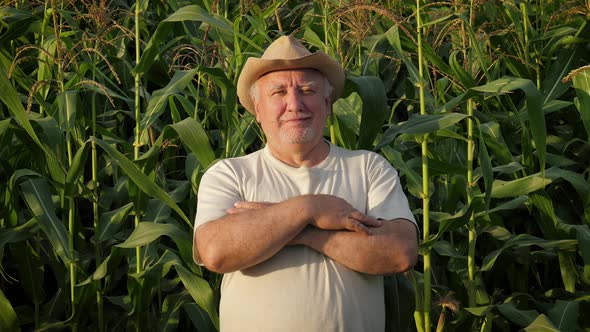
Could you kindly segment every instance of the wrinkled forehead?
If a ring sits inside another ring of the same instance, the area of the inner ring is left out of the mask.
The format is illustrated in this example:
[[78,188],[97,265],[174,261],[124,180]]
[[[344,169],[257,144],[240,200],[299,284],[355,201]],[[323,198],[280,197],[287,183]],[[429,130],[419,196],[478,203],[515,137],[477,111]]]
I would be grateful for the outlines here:
[[315,69],[307,68],[303,68],[299,69],[288,69],[284,70],[272,71],[260,77],[257,81],[257,83],[276,85],[287,85],[294,84],[301,85],[318,84],[322,84],[324,78],[323,74],[319,71]]

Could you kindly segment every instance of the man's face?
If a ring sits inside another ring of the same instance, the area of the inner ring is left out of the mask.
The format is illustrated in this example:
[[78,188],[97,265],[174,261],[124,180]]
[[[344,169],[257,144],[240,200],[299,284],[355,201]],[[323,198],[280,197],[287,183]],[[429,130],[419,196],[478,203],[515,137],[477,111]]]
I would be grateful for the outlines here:
[[255,102],[256,119],[260,123],[268,141],[275,144],[305,144],[317,142],[321,140],[326,119],[330,111],[330,96],[325,96],[324,77],[318,72],[311,69],[296,69],[271,72],[258,79],[257,84],[257,98]]

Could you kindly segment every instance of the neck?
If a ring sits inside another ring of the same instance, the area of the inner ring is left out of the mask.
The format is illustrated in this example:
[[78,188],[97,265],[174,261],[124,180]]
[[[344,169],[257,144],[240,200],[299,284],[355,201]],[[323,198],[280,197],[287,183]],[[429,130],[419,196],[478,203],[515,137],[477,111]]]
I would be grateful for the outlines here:
[[323,161],[328,156],[330,148],[328,143],[321,139],[319,141],[311,144],[284,144],[279,147],[269,142],[267,143],[269,150],[275,158],[279,159],[280,161],[293,167],[311,167],[316,165]]

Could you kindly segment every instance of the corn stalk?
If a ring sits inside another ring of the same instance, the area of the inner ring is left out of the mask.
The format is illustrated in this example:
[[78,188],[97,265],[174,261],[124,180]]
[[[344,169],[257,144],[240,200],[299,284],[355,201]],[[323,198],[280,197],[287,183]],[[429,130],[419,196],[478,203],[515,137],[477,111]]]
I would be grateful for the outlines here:
[[[423,222],[423,241],[426,242],[430,237],[430,203],[429,180],[428,153],[428,134],[425,134],[422,139],[421,148],[422,190]],[[426,115],[425,89],[426,89],[424,77],[424,66],[425,60],[423,54],[422,36],[423,32],[421,17],[421,0],[416,0],[417,39],[418,49],[418,74],[419,81],[418,85],[419,91],[420,115]],[[431,328],[431,317],[430,317],[432,298],[431,297],[431,261],[430,252],[426,252],[423,257],[424,261],[424,298],[423,302],[424,314],[424,331],[430,332]]]

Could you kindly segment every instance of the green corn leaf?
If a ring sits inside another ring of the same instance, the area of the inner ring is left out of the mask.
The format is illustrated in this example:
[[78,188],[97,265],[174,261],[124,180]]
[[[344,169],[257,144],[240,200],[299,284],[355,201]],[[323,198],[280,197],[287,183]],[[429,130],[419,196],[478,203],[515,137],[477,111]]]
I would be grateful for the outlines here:
[[320,50],[324,51],[328,48],[325,42],[318,35],[314,30],[307,26],[304,32],[304,38],[309,44],[314,46]]
[[16,243],[32,238],[38,226],[36,220],[32,219],[21,225],[14,227],[5,227],[0,228],[0,261],[2,260],[4,253],[4,249],[6,245],[12,243]]
[[176,265],[175,268],[185,287],[196,303],[209,314],[209,317],[216,329],[219,329],[219,319],[212,289],[206,281],[192,273],[181,265]]
[[491,158],[489,154],[486,146],[484,137],[478,121],[478,128],[479,138],[478,142],[479,148],[479,153],[478,158],[484,180],[485,196],[484,194],[485,208],[487,210],[489,209],[492,192],[493,180],[493,175]]
[[[465,93],[454,98],[444,105],[439,108],[438,112],[446,111],[447,112],[451,111],[461,103],[482,93],[497,95],[501,95],[509,93],[515,90],[521,90],[526,93],[525,102],[529,123],[535,144],[542,174],[545,170],[546,148],[546,140],[545,115],[541,101],[541,96],[535,85],[530,80],[506,76],[481,86],[471,88]],[[383,140],[387,144],[391,141],[387,131],[384,136],[386,136]]]
[[166,296],[163,303],[159,319],[159,327],[158,331],[167,332],[173,332],[179,330],[179,321],[180,311],[183,306],[187,303],[190,298],[189,294],[186,292],[180,292],[182,293],[173,294]]
[[416,172],[404,161],[402,156],[400,152],[394,149],[389,146],[384,146],[382,150],[385,156],[392,165],[404,175],[408,186],[408,190],[413,196],[417,197],[421,197],[422,191],[422,179],[421,175]]
[[355,85],[355,90],[361,98],[362,102],[362,108],[359,135],[359,139],[357,143],[357,149],[371,149],[376,136],[381,130],[387,115],[387,99],[384,84],[379,78],[370,76],[363,76],[361,77],[352,77],[347,80],[351,82]]
[[459,250],[450,243],[447,241],[443,240],[439,240],[434,243],[432,247],[439,255],[458,259],[462,260],[466,260],[467,258],[463,253],[459,252]]
[[502,94],[517,90],[521,90],[526,93],[525,104],[528,111],[528,119],[538,155],[541,172],[543,174],[545,169],[546,135],[545,116],[542,107],[541,95],[532,81],[525,79],[510,77],[504,77],[484,85],[473,88],[473,90],[487,93]]
[[577,97],[577,101],[576,105],[580,114],[581,119],[587,134],[587,142],[590,142],[590,73],[590,66],[586,66],[576,70],[572,76],[572,81]]
[[542,176],[539,172],[538,173],[511,181],[494,180],[492,187],[491,196],[493,198],[502,198],[515,197],[527,194],[543,188],[552,182],[552,180]]
[[76,182],[80,180],[80,178],[83,173],[84,169],[90,149],[90,145],[88,142],[84,142],[80,148],[76,152],[67,173],[65,184],[65,192],[66,196],[70,196],[76,193],[75,192],[77,183]]
[[51,155],[61,159],[65,161],[65,136],[56,119],[48,115],[44,117],[40,117],[33,113],[32,114],[30,120],[36,130],[38,128],[34,125],[38,125],[41,130],[37,132],[42,140],[42,142]]
[[204,168],[208,167],[215,159],[215,154],[209,143],[209,138],[199,122],[192,118],[185,118],[185,119],[177,123],[165,126],[162,133],[147,152],[137,160],[145,160],[156,156],[160,153],[163,142],[169,140],[179,137],[186,147],[188,152],[192,152],[197,158]]
[[[167,205],[160,201],[155,199],[151,199],[148,203],[145,213],[142,219],[143,222],[154,223],[162,223],[166,221],[170,217],[171,209]],[[174,196],[171,192],[171,196],[174,200]],[[180,199],[175,199],[175,201],[180,201]],[[185,182],[186,183],[185,187],[189,184]]]
[[575,253],[559,251],[558,256],[559,266],[564,287],[568,292],[572,293],[576,293],[577,271],[577,267],[575,263]]
[[496,307],[501,314],[508,319],[517,325],[523,327],[530,325],[535,319],[539,314],[536,310],[519,310],[513,302],[497,304]]
[[487,214],[488,214],[501,211],[510,211],[522,206],[528,201],[528,197],[525,195],[521,195],[511,200],[498,205],[488,211],[482,211],[475,213],[475,217],[481,217]]
[[559,178],[561,178],[569,182],[574,188],[580,197],[584,205],[585,210],[586,209],[590,208],[589,203],[590,205],[590,185],[582,174],[567,170],[561,169],[556,167],[552,167],[546,171],[546,177],[554,181]]
[[18,262],[19,279],[20,283],[28,297],[34,304],[40,304],[45,301],[46,295],[43,287],[44,283],[43,264],[41,261],[39,253],[36,252],[26,240],[13,245],[13,254]]
[[133,248],[146,245],[152,242],[162,236],[167,236],[175,241],[184,240],[191,241],[191,236],[187,232],[172,224],[158,224],[154,223],[140,222],[129,237],[122,243],[117,245],[117,247],[126,248]]
[[67,133],[71,132],[74,129],[77,110],[78,91],[74,90],[70,90],[58,94],[57,98],[59,111],[59,119],[60,127]]
[[122,250],[116,247],[112,247],[111,252],[100,264],[92,274],[85,280],[76,285],[78,287],[85,286],[90,284],[95,281],[103,279],[108,276],[112,275],[115,270],[119,268],[119,264],[124,255]]
[[547,313],[549,318],[561,332],[570,332],[579,331],[579,327],[577,322],[579,313],[579,301],[567,301],[557,300],[555,304]]
[[68,240],[68,234],[63,222],[57,217],[50,193],[50,188],[46,180],[42,178],[28,179],[20,185],[22,194],[30,210],[35,217],[50,243],[56,252],[66,264],[71,262],[73,258],[73,253],[69,251]]
[[187,146],[190,151],[196,155],[199,161],[204,168],[208,167],[215,159],[215,154],[209,143],[208,135],[198,121],[192,118],[186,118],[180,122],[170,125],[171,128],[175,130],[183,143]]
[[180,8],[167,18],[159,23],[158,26],[148,42],[137,65],[133,70],[134,75],[146,72],[160,53],[160,47],[167,42],[171,29],[170,25],[175,22],[192,21],[201,21],[208,24],[223,34],[225,40],[232,40],[233,30],[232,26],[224,18],[210,13],[197,5],[191,5]]
[[569,48],[565,48],[561,50],[553,63],[541,85],[541,94],[544,96],[543,105],[547,104],[548,102],[560,97],[560,96],[567,91],[568,87],[562,80],[572,68],[575,65],[581,54],[578,50],[573,50]]
[[160,115],[164,112],[166,107],[168,104],[168,98],[171,96],[179,93],[186,88],[187,85],[191,83],[194,77],[198,72],[198,69],[193,69],[188,71],[180,70],[176,71],[168,84],[164,88],[154,91],[150,99],[144,116],[141,121],[140,127],[143,128],[140,139],[142,141],[147,140],[148,130],[157,120]]
[[473,78],[473,77],[466,72],[461,64],[457,58],[460,54],[459,50],[450,54],[449,60],[449,64],[454,74],[460,79],[462,84],[466,87],[469,88],[477,86],[477,82]]
[[122,225],[126,218],[133,209],[134,204],[131,202],[127,204],[116,209],[115,210],[103,213],[100,215],[98,224],[94,235],[97,242],[104,242],[110,240],[112,240],[112,236],[120,230]]
[[195,303],[188,303],[183,306],[183,308],[186,314],[190,319],[195,327],[199,327],[199,331],[208,332],[216,332],[217,330],[211,321],[206,311],[202,309]]
[[494,307],[495,309],[495,305],[487,305],[489,306],[472,307],[468,307],[464,308],[464,310],[476,316],[481,317],[482,317],[488,314]]
[[[345,127],[353,133],[358,136],[359,135],[361,118],[362,106],[362,101],[360,97],[357,93],[352,92],[344,98],[339,98],[333,105],[333,113],[336,117],[341,126]],[[353,142],[348,142],[347,140],[346,145],[354,145]]]
[[524,328],[525,331],[530,332],[559,332],[561,331],[557,328],[555,326],[544,314],[540,314],[530,325]]
[[491,269],[499,255],[510,248],[515,247],[526,247],[536,245],[546,249],[554,249],[571,250],[576,247],[577,241],[575,240],[560,240],[548,241],[541,238],[526,234],[518,234],[520,235],[513,236],[499,249],[493,251],[484,257],[481,269],[483,271],[487,271]]
[[[443,212],[431,211],[430,216],[432,221],[439,222],[438,232],[430,237],[427,241],[423,242],[420,246],[421,253],[423,253],[436,243],[442,237],[445,232],[451,231],[463,226],[464,226],[465,222],[465,217],[470,215],[472,210],[473,210],[472,206],[464,205],[459,211],[452,215],[448,213]],[[416,212],[423,212],[419,208]]]
[[344,122],[344,120],[334,113],[333,113],[328,121],[331,121],[331,125],[333,126],[334,131],[334,135],[338,144],[342,147],[350,150],[354,150],[358,136],[354,134]]
[[5,331],[20,331],[19,322],[18,318],[14,309],[4,294],[1,288],[0,291],[0,330]]
[[489,227],[486,227],[485,232],[489,234],[496,239],[502,241],[507,241],[513,235],[506,228],[498,226],[493,226]]
[[150,196],[159,199],[165,203],[178,213],[181,218],[190,226],[192,227],[191,223],[186,215],[167,193],[147,176],[130,160],[118,151],[104,141],[94,138],[89,139],[96,142],[113,160],[115,160],[118,164],[135,184],[145,193]]
[[558,225],[557,218],[551,198],[542,192],[534,192],[529,195],[531,205],[534,206],[538,213],[536,214],[534,219],[536,223],[540,229],[545,239],[553,240],[561,238],[558,234],[556,226]]
[[423,134],[435,132],[438,130],[446,128],[459,122],[467,117],[467,115],[459,113],[446,113],[448,114],[424,115],[413,115],[406,122],[393,126],[385,131],[381,140],[376,147],[376,150],[380,149],[384,146],[389,144],[399,135],[403,133],[414,134]]
[[16,118],[19,123],[25,130],[29,136],[35,143],[45,154],[46,158],[46,162],[53,178],[56,182],[61,183],[65,177],[63,169],[59,166],[57,157],[46,148],[37,135],[31,124],[24,108],[15,89],[11,85],[4,68],[0,68],[0,99],[7,107],[10,113]]
[[410,58],[408,58],[405,51],[403,50],[400,37],[398,24],[394,26],[388,30],[385,34],[386,37],[391,46],[396,50],[396,53],[404,63],[408,71],[409,77],[412,83],[416,86],[420,80],[419,77],[420,77],[418,69],[413,63]]
[[[577,238],[579,248],[578,249],[580,255],[583,259],[584,263],[583,271],[587,279],[590,280],[590,227],[587,225],[568,225],[576,230],[576,240]],[[560,224],[560,226],[566,227],[566,225]]]

